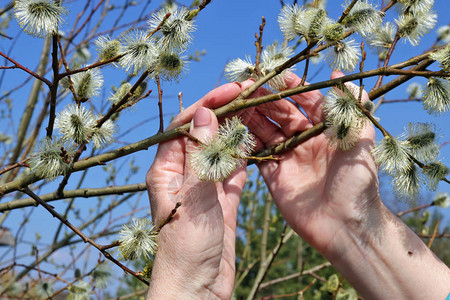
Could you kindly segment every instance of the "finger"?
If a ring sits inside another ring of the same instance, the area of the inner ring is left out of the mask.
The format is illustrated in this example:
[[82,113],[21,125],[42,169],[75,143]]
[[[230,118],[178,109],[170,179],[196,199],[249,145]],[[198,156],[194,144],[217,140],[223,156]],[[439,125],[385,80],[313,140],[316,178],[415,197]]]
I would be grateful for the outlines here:
[[[357,100],[359,97],[360,91],[360,87],[355,84],[351,82],[346,82],[345,84],[346,86],[354,96]],[[332,72],[330,78],[333,79],[334,79],[345,76],[345,74],[340,71],[337,70]],[[370,101],[368,94],[365,90],[363,90],[361,100],[363,103],[367,101]]]
[[[156,184],[160,185],[164,187],[166,182],[168,182],[174,174],[176,174],[182,177],[184,176],[185,154],[186,146],[186,138],[182,137],[174,139],[160,143],[158,146],[157,152],[155,156],[154,161],[147,174],[147,185],[151,184],[153,186]],[[160,173],[166,173],[166,176],[159,177]],[[153,173],[157,173],[155,177]]]
[[247,173],[246,171],[247,165],[246,163],[241,167],[234,172],[226,179],[222,183],[218,183],[217,186],[218,197],[222,207],[223,211],[225,224],[235,232],[236,226],[237,213],[241,195],[246,181]]
[[[284,135],[289,137],[298,132],[303,131],[313,126],[308,119],[298,108],[298,107],[291,102],[285,99],[281,100],[273,101],[256,106],[256,110],[261,114],[266,116],[271,120],[278,124],[280,128]],[[252,98],[264,96],[273,93],[265,88],[259,88],[256,92],[252,94]]]
[[[194,171],[190,158],[193,152],[198,150],[198,143],[190,139],[186,143],[186,154],[183,186],[180,190],[180,194],[183,199],[183,202],[186,203],[185,208],[193,212],[195,211],[200,214],[209,210],[218,205],[216,188],[214,183],[210,181],[203,181],[198,178]],[[218,129],[218,120],[212,111],[204,107],[199,107],[195,112],[191,123],[190,134],[202,142],[206,142],[208,138],[212,137]],[[200,166],[204,168],[208,166]]]
[[265,115],[270,119],[277,123],[285,136],[290,137],[296,133],[303,131],[313,126],[306,116],[292,103],[287,100],[283,99],[276,101],[272,102],[263,104],[256,107],[256,109],[260,114]]
[[[195,111],[191,125],[190,134],[202,142],[206,142],[208,138],[213,136],[217,130],[218,126],[218,121],[216,117],[212,111],[204,107],[200,107]],[[188,140],[186,147],[186,151],[187,155],[191,155],[194,151],[198,151],[198,146],[193,140]],[[192,169],[189,162],[189,159],[186,159],[185,170],[186,176],[190,176]]]
[[[251,110],[247,110],[242,113],[241,116],[244,122],[251,132],[255,135],[257,139],[261,141],[265,147],[270,146],[283,141],[286,140],[286,137],[280,128],[280,126],[269,120],[265,115],[260,113],[256,108]],[[254,150],[258,150],[258,148]]]
[[[196,177],[186,173],[189,169],[188,164],[188,160],[185,153],[191,153],[195,147],[194,142],[190,141],[186,143],[186,138],[178,138],[160,144],[152,166],[147,174],[147,184],[153,217],[157,220],[166,216],[174,206],[177,201],[177,197],[182,189],[183,185],[188,184],[191,188],[196,186]],[[218,125],[217,120],[212,112],[206,108],[200,107],[194,116],[193,124],[191,134],[200,140],[204,140],[208,136],[212,135],[216,130]],[[188,177],[194,177],[189,179],[189,183],[186,183]]]
[[170,211],[174,208],[177,201],[176,197],[181,189],[184,179],[185,151],[185,138],[180,137],[180,138],[175,139],[159,144],[157,152],[152,165],[146,175],[146,181],[154,224],[167,217]]
[[[315,124],[319,123],[324,120],[324,117],[322,109],[323,95],[319,90],[314,90],[291,96],[289,97],[301,106],[311,121]],[[293,88],[299,86],[302,80],[296,75],[292,73],[292,75],[287,77],[286,80],[287,89]],[[304,85],[309,85],[306,81]]]
[[191,121],[195,112],[199,107],[216,108],[220,107],[230,102],[240,95],[241,91],[255,82],[252,80],[248,80],[241,83],[236,82],[232,83],[228,83],[217,88],[211,91],[207,94],[201,99],[186,109],[175,118],[169,125],[166,130],[172,129]]

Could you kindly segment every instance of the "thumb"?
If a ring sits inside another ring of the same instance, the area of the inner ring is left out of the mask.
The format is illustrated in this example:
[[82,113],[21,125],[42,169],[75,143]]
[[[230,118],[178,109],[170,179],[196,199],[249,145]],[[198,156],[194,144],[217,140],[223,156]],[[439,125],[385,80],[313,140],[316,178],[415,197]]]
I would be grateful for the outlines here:
[[[198,139],[203,142],[209,137],[214,135],[218,127],[218,122],[217,118],[213,112],[207,108],[203,107],[199,107],[195,112],[191,124],[190,134]],[[193,147],[193,143],[190,143]],[[191,148],[187,151],[192,150]],[[192,147],[187,147],[190,148]]]
[[332,71],[330,78],[333,79],[334,79],[345,76],[345,75],[342,71],[338,70],[333,70],[335,71]]
[[[190,134],[202,142],[205,142],[208,138],[213,136],[216,132],[218,127],[218,122],[217,118],[213,112],[207,108],[203,107],[199,107],[195,112],[191,124]],[[187,155],[191,155],[193,152],[198,151],[198,146],[193,140],[188,140],[186,147],[186,151]],[[190,159],[186,159],[186,173],[192,173],[192,166],[190,166]]]
[[[346,82],[345,84],[346,86],[352,93],[357,99],[359,96],[360,87],[351,82]],[[345,74],[339,70],[334,70],[331,74],[330,78],[333,79],[334,79],[345,76]],[[368,102],[370,102],[369,96],[365,90],[363,90],[362,95],[362,99],[361,99],[363,103]]]

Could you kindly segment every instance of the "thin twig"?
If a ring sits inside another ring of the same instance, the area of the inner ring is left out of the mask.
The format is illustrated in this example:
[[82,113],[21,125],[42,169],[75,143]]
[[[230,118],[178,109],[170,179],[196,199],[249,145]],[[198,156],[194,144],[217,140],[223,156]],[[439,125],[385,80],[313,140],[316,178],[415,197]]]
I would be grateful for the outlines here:
[[[388,64],[390,60],[391,56],[400,37],[397,32],[397,34],[395,36],[393,41],[384,61],[383,67],[387,67]],[[373,89],[377,89],[381,86],[383,77],[383,75],[379,75],[379,76],[375,85]]]
[[3,167],[0,171],[0,175],[1,175],[16,168],[26,166],[24,167],[29,167],[27,163],[28,159],[29,158],[22,160],[21,161],[14,164],[12,164],[8,166]]
[[272,198],[270,193],[268,193],[266,197],[265,206],[264,216],[262,228],[263,229],[261,239],[261,247],[260,245],[261,257],[260,266],[263,267],[265,266],[267,262],[266,260],[267,256],[266,251],[267,253],[267,242],[269,229],[270,225],[271,215]]
[[178,209],[182,204],[181,202],[177,202],[175,206],[171,211],[168,217],[161,222],[161,223],[156,230],[157,232],[161,231],[162,228],[172,220],[176,213]]
[[158,102],[159,116],[160,124],[158,132],[161,133],[164,131],[164,125],[163,112],[163,108],[162,101],[163,91],[161,87],[161,84],[159,75],[155,75],[155,80],[157,84],[158,92]]
[[90,244],[99,250],[100,250],[103,255],[108,259],[120,267],[124,271],[132,275],[142,282],[148,285],[148,281],[143,278],[142,276],[128,268],[113,257],[97,243],[83,234],[78,228],[71,224],[68,220],[64,218],[58,213],[49,205],[27,187],[25,187],[20,190],[25,193],[32,198],[41,205],[55,217],[69,228],[76,234],[86,243]]
[[[64,55],[63,49],[59,36],[57,38],[58,42],[59,50],[60,48],[61,59],[67,73],[70,70],[66,60],[65,57],[65,53]],[[72,95],[77,105],[80,105],[80,100],[79,100],[76,92],[73,85],[73,82],[70,75],[68,77],[69,88],[72,93]],[[63,78],[60,73],[60,79]]]
[[383,104],[395,103],[408,102],[420,102],[424,101],[420,98],[411,98],[407,99],[399,99],[387,100],[383,100]]
[[36,267],[38,272],[38,276],[41,281],[42,278],[41,272],[40,268],[40,265],[38,261],[39,253],[38,249],[36,248],[38,247],[32,247],[34,248],[33,250],[35,254],[36,262],[37,260]]
[[[14,67],[7,67],[9,68],[17,68],[21,69],[34,77],[40,80],[44,83],[49,87],[51,87],[52,83],[49,80],[42,76],[34,72],[20,64],[5,54],[0,51],[0,55],[14,64]],[[2,67],[5,68],[7,68],[6,67]]]
[[436,224],[433,231],[431,238],[428,243],[428,248],[431,248],[433,242],[436,237],[438,228],[440,223],[440,222],[439,218],[436,222]]
[[325,262],[325,263],[315,266],[307,270],[301,271],[303,272],[299,272],[283,277],[274,279],[261,284],[260,288],[262,289],[278,283],[282,282],[296,278],[301,277],[305,275],[310,275],[315,272],[319,271],[325,268],[327,268],[331,266],[331,262]]
[[[280,295],[273,295],[260,298],[260,300],[264,300],[275,299],[285,298],[294,296],[301,295],[313,285],[316,283],[317,279],[313,279],[310,283],[301,290],[297,292],[293,293],[284,294]],[[303,296],[302,298],[299,299],[303,299]]]
[[59,72],[58,49],[58,42],[57,44],[58,39],[56,35],[52,37],[52,59],[53,81],[50,87],[50,102],[49,119],[47,129],[47,137],[52,139],[55,118],[56,104],[57,93],[59,80]]
[[110,244],[101,246],[102,251],[103,250],[107,250],[118,246],[122,243],[120,241],[116,241]]
[[[366,58],[366,53],[364,50],[364,45],[365,47],[364,40],[361,44],[360,48],[361,48],[362,57],[359,68],[360,72],[363,72],[364,70],[364,65]],[[362,96],[364,88],[363,79],[364,78],[360,78],[360,85],[359,89],[358,102],[361,102],[362,100]]]
[[121,54],[107,60],[103,60],[93,64],[86,66],[85,67],[73,70],[69,70],[66,66],[66,72],[64,73],[60,73],[59,75],[60,79],[64,78],[64,77],[73,75],[79,73],[84,72],[88,70],[104,66],[117,61],[125,55],[126,54]]
[[308,72],[310,60],[310,58],[308,57],[305,62],[305,66],[303,75],[301,81],[300,85],[304,85],[305,84]]
[[336,22],[341,23],[350,12],[353,7],[358,1],[359,0],[353,0],[343,12],[338,21]]
[[151,94],[152,90],[151,89],[148,91],[142,96],[137,99],[129,101],[123,105],[121,107],[117,109],[116,113],[117,113],[127,108],[131,107],[135,105],[140,101],[146,98]]
[[198,13],[206,7],[211,1],[212,0],[203,0],[201,4],[197,7],[199,8],[190,11],[189,14],[186,15],[186,20],[190,21],[191,20],[198,15]]
[[[438,238],[450,238],[450,233],[447,233],[443,232],[445,233],[436,234],[435,239]],[[434,236],[429,234],[415,233],[419,236],[423,238],[431,238]]]
[[267,262],[264,267],[259,269],[252,287],[246,299],[249,300],[254,299],[255,296],[259,289],[261,284],[265,277],[275,258],[279,252],[282,247],[294,232],[291,228],[288,233],[286,233],[287,227],[287,223],[283,228],[280,239],[277,245],[273,250],[268,256],[266,259]]
[[200,4],[198,8],[199,10],[200,11],[204,9],[211,1],[212,0],[203,0],[201,4]]
[[119,108],[126,103],[127,103],[128,99],[132,96],[141,83],[145,81],[145,80],[149,75],[152,71],[152,70],[147,69],[147,70],[143,72],[143,73],[135,83],[127,94],[125,94],[123,98],[119,101],[113,104],[109,110],[101,119],[97,120],[97,124],[96,127],[99,128],[115,113],[116,113]]
[[194,136],[187,131],[185,130],[179,132],[181,133],[181,134],[187,137],[191,140],[197,144],[201,146],[205,144],[204,143]]
[[183,104],[182,99],[183,93],[181,92],[178,93],[179,107],[179,112],[181,113],[183,110]]
[[[29,270],[36,270],[37,272],[37,266],[30,266],[23,264],[15,262],[14,262],[9,265],[1,269],[0,270],[0,275],[9,271],[15,267],[21,267],[25,268]],[[57,280],[63,282],[67,284],[69,282],[60,277],[57,273],[54,273],[40,269],[40,273],[53,277]]]
[[[276,157],[272,155],[267,155],[269,156],[248,156],[244,157],[245,159],[250,160],[253,162],[254,161],[255,163],[259,163],[263,161],[270,160],[277,161],[281,160],[280,157]],[[235,158],[239,158],[241,157],[237,157]]]
[[[297,145],[309,139],[322,133],[325,128],[326,128],[325,124],[322,122],[317,124],[311,128],[300,133],[296,134],[282,143],[278,143],[256,154],[255,156],[260,157],[267,157],[271,155],[275,155],[280,154],[289,149],[291,149]],[[246,163],[249,165],[256,163],[258,161],[250,160]]]
[[385,12],[397,3],[397,0],[391,0],[386,6],[381,9],[381,12]]
[[433,202],[415,207],[408,209],[404,211],[399,212],[396,214],[398,218],[406,214],[420,210],[431,207],[435,205],[434,200]]
[[262,17],[262,22],[260,26],[259,27],[259,36],[257,32],[255,35],[256,40],[255,42],[256,50],[255,67],[255,71],[258,77],[261,77],[262,75],[260,67],[261,61],[261,55],[263,47],[262,42],[262,38],[265,25],[266,22],[264,17]]
[[[115,208],[129,200],[132,194],[130,194],[117,201],[112,202],[105,208],[101,211],[94,215],[91,219],[80,226],[80,230],[84,229],[96,222],[104,216],[109,213]],[[80,242],[71,240],[77,235],[73,232],[65,235],[58,243],[54,243],[51,248],[47,250],[47,252],[40,257],[39,262],[44,261],[50,257],[54,252],[62,248],[62,247],[71,245]],[[21,279],[29,273],[30,269],[26,269],[21,272],[9,281],[1,286],[0,287],[0,295],[6,291],[10,286]],[[32,267],[36,266],[36,262],[33,262],[29,265]],[[101,238],[101,235],[96,236]]]
[[150,37],[158,31],[160,30],[160,29],[171,15],[171,13],[167,13],[162,20],[154,30],[150,31],[147,35],[147,37]]

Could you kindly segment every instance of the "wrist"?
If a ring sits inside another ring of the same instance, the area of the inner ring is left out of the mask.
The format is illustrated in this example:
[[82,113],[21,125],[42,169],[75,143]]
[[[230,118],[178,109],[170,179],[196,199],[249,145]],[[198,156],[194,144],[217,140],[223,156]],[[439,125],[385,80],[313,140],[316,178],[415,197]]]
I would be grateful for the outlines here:
[[430,250],[413,231],[387,209],[379,198],[365,209],[365,213],[360,217],[350,221],[338,231],[333,241],[331,250],[325,255],[333,265],[358,291],[366,299],[445,299],[449,291],[450,281],[450,271]]
[[189,260],[183,259],[184,255],[175,252],[168,248],[162,245],[155,256],[147,299],[214,299],[209,291],[207,287],[212,284],[211,279],[201,272],[203,271],[192,264]]
[[355,204],[345,210],[345,217],[341,218],[341,222],[327,250],[324,254],[329,260],[342,257],[342,254],[354,249],[354,243],[366,249],[376,237],[384,224],[386,224],[387,218],[392,216],[391,212],[385,207],[378,194],[370,200],[367,199],[359,201]]
[[211,293],[210,288],[214,283],[218,275],[220,262],[220,254],[222,253],[223,227],[217,226],[210,236],[218,238],[205,238],[205,234],[186,212],[186,207],[181,206],[176,217],[170,223],[163,227],[159,235],[159,247],[154,260],[148,295],[148,299],[213,299],[217,298]]

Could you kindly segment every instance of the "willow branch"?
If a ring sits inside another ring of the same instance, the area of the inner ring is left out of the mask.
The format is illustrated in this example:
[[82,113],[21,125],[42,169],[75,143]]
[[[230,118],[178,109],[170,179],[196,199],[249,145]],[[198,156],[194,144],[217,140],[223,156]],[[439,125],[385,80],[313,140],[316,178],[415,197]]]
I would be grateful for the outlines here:
[[161,224],[160,224],[156,230],[157,232],[161,231],[162,228],[172,220],[176,213],[178,209],[182,204],[181,202],[177,202],[175,205],[175,206],[171,211],[169,215],[166,219],[162,220]]
[[[9,265],[1,269],[0,270],[0,274],[6,271],[8,271],[17,266],[18,267],[22,267],[27,269],[34,270],[38,271],[38,268],[34,266],[33,267],[23,264],[15,262],[14,262]],[[39,272],[50,276],[55,278],[57,280],[66,283],[68,283],[69,282],[65,280],[59,276],[58,275],[57,273],[52,273],[52,272],[39,269]]]
[[[68,76],[68,79],[69,89],[71,92],[77,105],[80,105],[80,101],[75,90],[71,76]],[[58,45],[60,50],[61,56],[61,60],[65,68],[66,72],[70,70],[69,65],[68,67],[67,61],[65,57],[65,55],[63,51],[63,46],[62,46],[60,38],[58,36]],[[59,75],[61,80],[62,76],[60,75]]]
[[109,110],[102,118],[97,121],[97,127],[100,128],[104,122],[105,122],[123,105],[124,105],[133,94],[139,86],[148,76],[151,72],[151,71],[147,69],[140,77],[135,83],[130,90],[121,100],[116,103],[113,104]]
[[84,242],[88,242],[95,246],[96,245],[98,245],[85,236],[79,229],[74,226],[68,221],[65,219],[58,213],[49,205],[27,187],[25,187],[20,190],[25,193],[29,196],[34,200],[37,202],[35,203],[42,205],[45,209],[51,213],[53,217],[57,218],[59,221],[63,223],[79,236],[81,237]]
[[433,202],[426,204],[411,208],[404,211],[402,211],[396,214],[398,218],[406,214],[416,211],[431,207],[435,205],[434,200]]
[[[436,234],[434,237],[435,238],[450,238],[450,233],[447,233],[443,232],[445,233]],[[419,237],[424,238],[433,238],[433,237],[432,233],[430,236],[430,234],[426,234],[416,233]]]
[[29,166],[25,163],[29,160],[27,159],[23,159],[25,160],[21,160],[21,161],[14,164],[12,164],[8,166],[3,167],[0,171],[0,175],[2,175],[7,172],[19,167],[25,166]]
[[[385,94],[400,85],[404,83],[413,77],[415,76],[413,75],[402,75],[393,80],[377,89],[375,89],[369,92],[369,99],[372,100],[376,99],[382,95]],[[433,60],[429,59],[424,59],[424,60],[410,70],[411,71],[417,71],[422,70],[426,68],[434,62]],[[397,70],[396,71],[392,71],[392,72],[396,72]],[[391,68],[394,67],[393,65]]]
[[359,0],[353,0],[343,12],[338,21],[337,22],[337,23],[341,23],[349,13],[353,7],[358,1]]
[[[221,107],[214,110],[214,112],[218,117],[222,117],[226,115],[249,107],[253,107],[261,104],[279,100],[286,97],[311,91],[334,86],[350,81],[376,76],[381,74],[390,75],[393,69],[403,66],[403,62],[386,68],[379,68],[372,70],[357,73],[304,86],[300,86],[275,93],[255,98],[247,99],[242,99],[241,96],[247,94],[249,90],[245,91],[233,101]],[[174,129],[159,133],[145,139],[100,155],[75,162],[71,172],[77,172],[93,166],[102,165],[107,162],[130,154],[138,151],[147,150],[150,146],[181,136],[183,131],[189,131],[190,123],[189,122]],[[34,173],[32,173],[24,177],[2,185],[0,185],[0,195],[12,192],[20,188],[42,179]],[[400,85],[410,79],[414,75],[402,75],[376,90],[369,92],[369,98],[373,100]],[[412,72],[424,69],[430,65],[434,60],[426,59],[418,65],[412,68]],[[319,127],[326,128],[320,123],[302,133],[308,137],[317,135],[317,132],[311,135],[310,131],[317,131]],[[129,93],[120,102],[114,105],[114,107],[119,107],[128,99]],[[271,155],[264,152],[264,156]],[[138,81],[133,87],[137,87]]]
[[420,98],[410,98],[406,99],[399,99],[387,100],[383,99],[383,104],[395,103],[408,102],[420,102],[424,101]]
[[260,288],[262,289],[275,284],[286,281],[292,279],[304,276],[305,275],[311,275],[311,274],[323,269],[331,266],[331,262],[325,262],[325,263],[315,266],[309,269],[302,272],[298,272],[287,276],[275,279],[261,284]]
[[[320,122],[311,128],[300,133],[295,134],[295,135],[283,142],[275,144],[271,147],[267,148],[260,152],[254,155],[260,157],[266,157],[272,155],[277,155],[281,154],[287,150],[291,149],[300,144],[315,136],[321,134],[326,127],[324,122]],[[247,164],[250,165],[258,162],[255,160],[248,160]]]
[[8,56],[2,52],[0,50],[0,55],[15,65],[12,67],[1,67],[4,68],[17,68],[22,70],[26,72],[32,76],[46,84],[46,85],[50,87],[52,84],[49,80],[35,72],[25,67]]
[[[119,195],[127,193],[133,193],[147,190],[146,189],[146,183],[140,183],[138,184],[134,184],[119,186],[115,186],[99,188],[84,188],[72,190],[68,190],[64,191],[60,194],[56,192],[45,194],[40,197],[44,202],[50,202],[62,199],[75,198],[86,198],[102,196],[113,195]],[[27,198],[23,199],[15,200],[3,203],[0,203],[0,212],[4,212],[10,210],[26,207],[33,206],[37,206],[36,202],[31,198]]]
[[440,223],[440,220],[437,220],[436,224],[433,231],[432,235],[429,241],[427,246],[429,247],[427,248],[431,248],[433,242],[436,237],[438,228]]
[[[383,64],[383,67],[387,67],[387,66],[389,62],[396,45],[400,38],[400,37],[397,32],[397,34],[395,36],[390,48],[389,49]],[[383,75],[379,75],[379,76],[376,83],[374,87],[374,89],[378,89],[381,85],[382,83]]]
[[82,25],[75,31],[76,26],[81,18],[85,13],[85,12],[89,6],[90,2],[90,1],[86,2],[86,4],[82,12],[79,13],[74,23],[74,26],[67,40],[66,46],[64,52],[66,52],[68,47],[83,29],[91,20],[94,14],[99,8],[105,0],[100,0],[97,4],[91,11]]
[[[83,230],[104,216],[109,213],[115,208],[129,200],[132,195],[133,194],[129,194],[118,200],[113,202],[104,209],[94,216],[88,221],[79,227],[80,230]],[[71,240],[77,235],[74,232],[67,234],[57,243],[53,243],[48,251],[39,258],[39,261],[43,261],[47,259],[56,251],[64,247],[76,243]],[[0,286],[0,295],[6,291],[13,284],[28,274],[29,270],[23,270],[8,282]],[[35,266],[37,262],[34,262],[29,265]]]
[[255,296],[260,287],[260,286],[266,275],[275,258],[279,252],[281,248],[290,238],[293,234],[295,232],[291,229],[289,229],[288,233],[286,233],[287,227],[288,229],[287,225],[285,225],[281,234],[280,240],[276,246],[266,259],[267,263],[264,268],[259,269],[252,287],[246,299],[250,300],[254,299]]
[[211,1],[212,0],[203,0],[201,4],[198,7],[198,8],[191,10],[187,16],[186,15],[186,20],[191,20],[198,15],[198,13],[206,7]]
[[[144,283],[148,285],[148,281],[143,278],[137,273],[128,268],[121,263],[113,257],[100,245],[82,233],[78,228],[71,224],[68,220],[64,218],[58,213],[49,205],[27,187],[26,187],[21,190],[28,195],[33,199],[39,204],[41,205],[56,218],[65,225],[69,228],[85,242],[90,244],[99,250],[106,258],[114,263],[120,267],[124,271],[132,275]],[[37,264],[39,261],[37,259]]]
[[200,4],[198,8],[199,10],[200,11],[204,9],[211,1],[212,0],[203,0],[201,4]]
[[[18,129],[17,136],[17,140],[10,159],[10,164],[15,163],[18,159],[22,150],[23,150],[24,142],[34,110],[39,98],[39,92],[42,86],[42,80],[38,79],[35,79],[32,86],[25,108],[24,112],[21,117]],[[46,38],[43,45],[42,52],[40,58],[40,62],[37,71],[37,75],[43,76],[45,73],[48,61],[48,57],[50,50],[51,42],[51,38]],[[7,177],[10,181],[13,177],[12,175]]]
[[[139,86],[147,77],[151,71],[147,69],[136,82],[132,87],[128,93],[118,102],[113,104],[107,113],[101,118],[97,122],[96,127],[99,128],[116,112],[120,109],[120,107],[126,103],[131,96]],[[76,163],[86,148],[87,143],[85,140],[78,148],[72,160],[72,163]],[[70,177],[73,171],[73,169],[66,174],[57,189],[57,193],[61,193],[67,184]]]
[[167,13],[162,20],[158,26],[147,34],[147,37],[149,37],[153,35],[158,31],[160,30],[160,29],[171,15],[171,13]]
[[155,78],[157,84],[158,94],[158,103],[159,119],[160,123],[158,132],[162,133],[164,130],[163,108],[162,102],[163,92],[163,91],[161,87],[161,84],[159,75],[156,75]]
[[92,64],[85,67],[73,70],[68,70],[64,73],[59,74],[59,78],[61,79],[67,76],[73,75],[79,73],[84,72],[88,70],[107,65],[113,62],[115,62],[117,61],[125,55],[126,54],[120,54],[110,59],[97,62],[97,63]]
[[267,263],[266,258],[267,245],[267,241],[269,229],[270,224],[271,216],[270,214],[272,201],[270,193],[266,196],[265,209],[263,223],[262,229],[263,228],[261,239],[261,258],[260,267],[265,267],[266,263]]
[[50,138],[52,137],[54,125],[56,110],[56,102],[57,94],[59,79],[59,71],[58,48],[58,39],[56,35],[52,37],[52,64],[53,76],[54,76],[52,84],[50,87],[50,96],[51,94],[50,102],[49,119],[47,129],[47,137]]
[[397,3],[397,0],[392,0],[384,7],[383,7],[381,11],[384,12],[385,12]]
[[262,38],[264,29],[266,22],[265,18],[263,16],[262,18],[262,22],[260,26],[259,27],[259,36],[256,32],[255,36],[256,40],[255,42],[256,50],[255,67],[255,71],[258,76],[261,77],[262,75],[260,67],[261,61],[261,55],[263,47],[262,42]]

